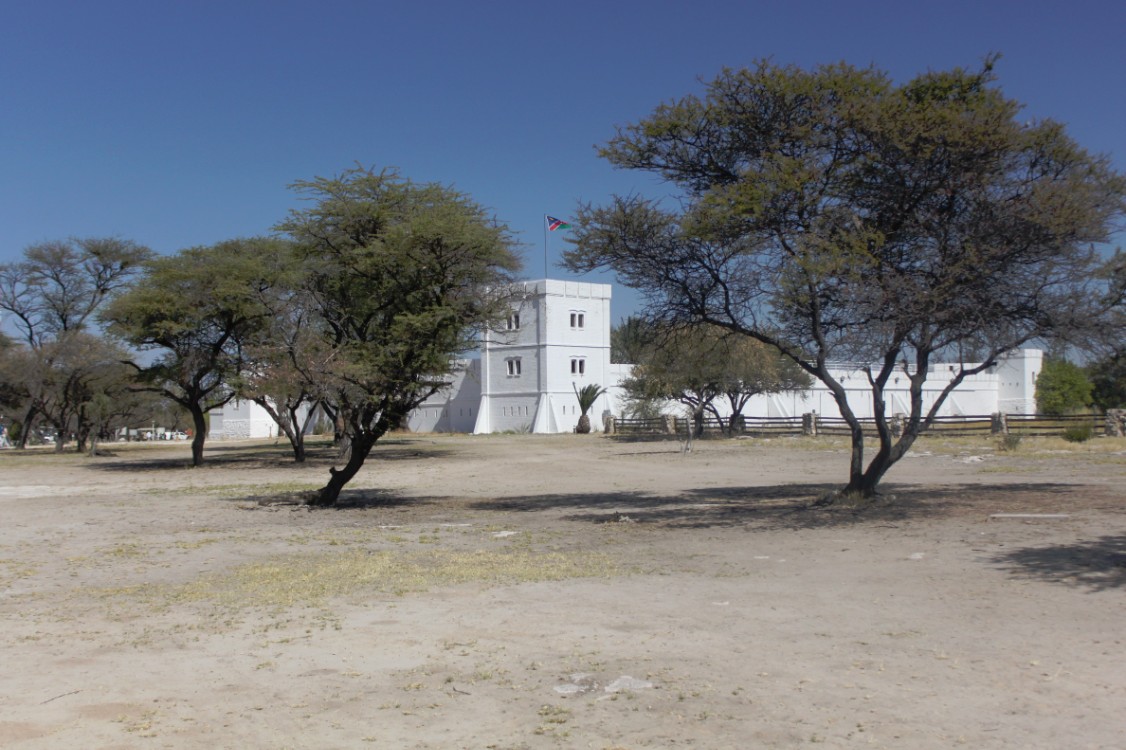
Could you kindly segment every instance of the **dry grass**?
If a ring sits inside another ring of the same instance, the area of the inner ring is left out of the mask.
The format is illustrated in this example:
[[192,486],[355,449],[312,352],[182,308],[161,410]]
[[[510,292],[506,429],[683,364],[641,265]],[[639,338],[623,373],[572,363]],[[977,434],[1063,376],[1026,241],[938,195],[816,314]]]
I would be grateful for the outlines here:
[[228,572],[205,576],[186,584],[157,587],[137,586],[102,590],[99,595],[114,605],[143,602],[158,610],[183,604],[204,605],[228,616],[249,610],[280,611],[297,608],[326,607],[332,600],[372,594],[402,595],[442,586],[469,584],[488,586],[620,575],[621,571],[609,557],[600,553],[568,554],[555,552],[539,553],[526,550],[460,552],[437,548],[408,553],[354,549],[333,553],[288,555],[238,567]]

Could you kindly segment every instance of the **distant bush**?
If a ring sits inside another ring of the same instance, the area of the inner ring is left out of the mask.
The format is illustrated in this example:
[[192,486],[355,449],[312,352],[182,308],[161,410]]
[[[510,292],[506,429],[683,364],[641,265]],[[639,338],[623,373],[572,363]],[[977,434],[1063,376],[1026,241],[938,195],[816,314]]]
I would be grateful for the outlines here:
[[1092,403],[1092,385],[1084,369],[1066,360],[1050,358],[1044,361],[1042,372],[1037,376],[1035,396],[1038,412],[1045,415],[1058,416],[1084,409]]
[[1091,425],[1077,425],[1066,428],[1062,434],[1063,439],[1069,442],[1082,443],[1090,440],[1093,436],[1093,430]]
[[1011,452],[1016,451],[1020,444],[1022,439],[1021,435],[1011,434],[1006,434],[1001,437],[998,443],[998,450],[1005,452]]

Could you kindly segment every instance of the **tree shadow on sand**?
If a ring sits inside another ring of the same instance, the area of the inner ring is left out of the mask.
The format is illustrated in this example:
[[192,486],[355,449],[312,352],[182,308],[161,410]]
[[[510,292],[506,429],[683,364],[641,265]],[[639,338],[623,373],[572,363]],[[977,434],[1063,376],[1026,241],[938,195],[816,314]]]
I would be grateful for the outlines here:
[[[338,462],[338,448],[324,444],[306,446],[306,461],[302,463],[295,462],[289,444],[283,440],[271,445],[206,445],[203,465],[197,469],[268,469],[282,471],[293,471],[314,468],[324,468],[326,483],[328,468]],[[185,456],[142,458],[131,457],[125,460],[113,460],[90,464],[91,468],[103,471],[126,473],[191,468],[190,449],[185,449]],[[419,445],[408,441],[395,441],[376,445],[368,460],[373,465],[381,461],[393,461],[447,458],[454,454],[452,450]]]
[[1072,543],[1012,550],[993,557],[992,561],[1007,571],[1015,578],[1032,579],[1084,588],[1097,592],[1126,587],[1126,534],[1104,536],[1091,540]]
[[1015,500],[1032,495],[1039,498],[1055,497],[1075,491],[1081,486],[1055,483],[932,486],[887,485],[882,494],[871,501],[857,503],[841,502],[825,507],[818,501],[840,488],[838,484],[802,484],[692,489],[673,496],[624,491],[607,493],[549,494],[474,502],[471,507],[477,510],[527,513],[553,511],[570,511],[560,517],[565,520],[592,523],[628,522],[657,524],[664,527],[686,529],[748,526],[762,531],[835,527],[863,523],[890,524],[959,513],[980,513],[983,517]]
[[[585,524],[636,523],[671,529],[745,528],[752,531],[795,530],[878,524],[889,525],[957,515],[987,519],[989,514],[1005,510],[1051,507],[1065,503],[1069,495],[1090,487],[1055,483],[971,484],[943,486],[889,485],[873,501],[822,506],[819,501],[839,488],[838,484],[812,483],[756,486],[698,488],[667,495],[633,490],[587,493],[556,493],[483,499],[446,495],[415,495],[397,490],[374,488],[345,488],[333,510],[420,510],[459,515],[471,513],[523,514]],[[300,505],[307,491],[257,497],[249,487],[247,495],[229,500],[267,505]]]

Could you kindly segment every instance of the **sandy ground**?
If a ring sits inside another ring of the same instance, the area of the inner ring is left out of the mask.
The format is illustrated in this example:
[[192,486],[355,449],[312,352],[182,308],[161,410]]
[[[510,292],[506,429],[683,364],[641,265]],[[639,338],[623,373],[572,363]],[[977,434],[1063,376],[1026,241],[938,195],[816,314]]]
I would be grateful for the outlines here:
[[[1027,441],[1014,453],[995,453],[989,440],[925,441],[888,476],[885,498],[873,508],[811,509],[810,502],[842,481],[848,460],[841,443],[826,440],[708,441],[682,456],[676,443],[616,442],[599,436],[396,437],[377,449],[337,510],[315,511],[262,501],[320,484],[332,459],[324,448],[299,467],[271,443],[227,443],[208,446],[209,466],[190,470],[188,445],[116,446],[107,458],[0,451],[0,742],[4,748],[690,748],[1125,748],[1126,730],[1126,443],[1100,439],[1075,452]],[[993,514],[1061,514],[1067,517],[997,517]]]

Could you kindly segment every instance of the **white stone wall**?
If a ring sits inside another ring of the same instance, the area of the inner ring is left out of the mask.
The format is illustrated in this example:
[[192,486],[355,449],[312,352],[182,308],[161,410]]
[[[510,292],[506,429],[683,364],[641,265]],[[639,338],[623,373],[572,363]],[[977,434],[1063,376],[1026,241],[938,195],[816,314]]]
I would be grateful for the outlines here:
[[[250,400],[234,399],[220,409],[210,411],[208,440],[240,439],[266,439],[278,437],[281,433],[276,423],[265,409]],[[300,417],[303,421],[307,411],[305,406],[300,413]],[[315,425],[309,425],[310,429]]]
[[406,427],[413,432],[471,432],[476,422],[480,399],[481,360],[460,360],[450,378],[450,385],[427,400],[409,416]]
[[[511,312],[520,319],[489,333],[482,346],[480,359],[461,361],[448,388],[431,398],[410,416],[407,426],[414,432],[572,432],[579,419],[576,390],[593,383],[609,389],[590,412],[592,428],[601,431],[605,414],[623,415],[622,381],[629,376],[631,365],[610,364],[611,285],[555,280],[520,282]],[[1010,353],[993,369],[968,378],[945,400],[939,415],[982,415],[997,412],[1034,413],[1035,379],[1042,366],[1043,352],[1032,349]],[[826,418],[841,416],[831,392],[819,382],[806,391],[758,396],[750,400],[743,412],[747,417],[797,417],[813,411]],[[220,412],[211,413],[211,437],[274,437],[278,430],[265,411],[250,401],[232,402]],[[839,367],[833,375],[846,389],[852,409],[862,419],[874,414],[867,376],[860,367]],[[886,414],[908,413],[910,408],[907,377],[894,374],[884,393]],[[929,408],[956,372],[959,365],[933,364],[924,389],[924,410]],[[683,406],[668,404],[668,413],[682,413]],[[726,401],[719,401],[721,413],[726,413]]]

